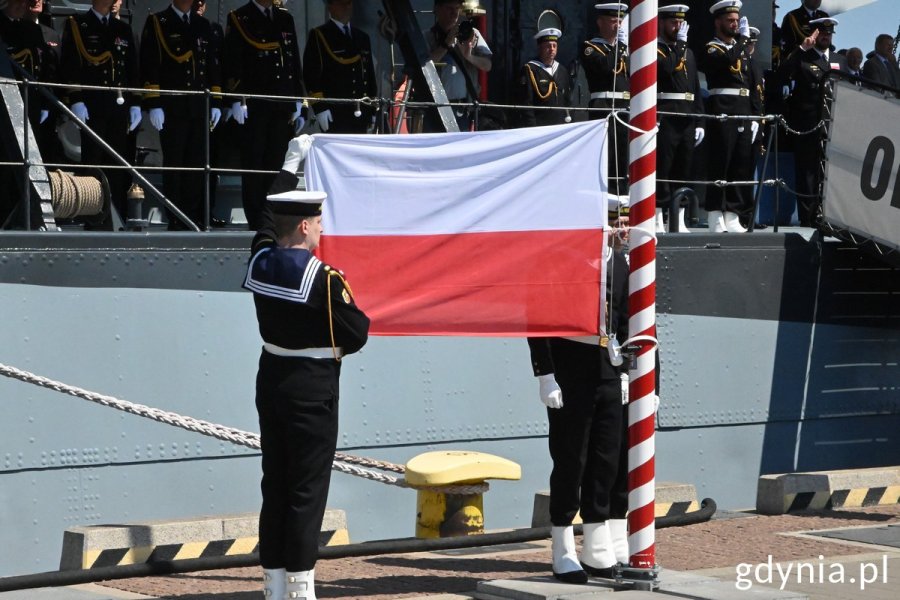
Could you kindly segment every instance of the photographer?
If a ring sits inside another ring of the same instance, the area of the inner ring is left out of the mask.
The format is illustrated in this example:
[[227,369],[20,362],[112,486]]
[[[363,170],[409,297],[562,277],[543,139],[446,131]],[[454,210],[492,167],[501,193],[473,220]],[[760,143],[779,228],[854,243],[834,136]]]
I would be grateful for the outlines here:
[[[478,78],[478,71],[490,72],[492,64],[492,53],[481,34],[469,20],[460,20],[463,0],[434,0],[435,25],[424,34],[429,47],[431,59],[436,66],[448,99],[452,103],[466,103],[477,99],[479,91]],[[459,106],[453,108],[461,131],[469,131],[471,124],[471,118],[466,107]],[[426,122],[426,131],[439,131],[429,127]]]

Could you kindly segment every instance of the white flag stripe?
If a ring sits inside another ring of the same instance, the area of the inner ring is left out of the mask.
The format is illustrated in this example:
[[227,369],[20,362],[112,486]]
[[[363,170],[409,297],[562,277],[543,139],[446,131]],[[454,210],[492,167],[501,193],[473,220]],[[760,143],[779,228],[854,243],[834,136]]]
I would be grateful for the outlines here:
[[487,232],[551,231],[600,228],[606,223],[605,184],[606,161],[600,158],[605,155],[606,121],[600,120],[566,125],[473,133],[397,136],[316,135],[307,161],[306,178],[307,189],[327,191],[329,197],[323,208],[325,236],[433,235]]

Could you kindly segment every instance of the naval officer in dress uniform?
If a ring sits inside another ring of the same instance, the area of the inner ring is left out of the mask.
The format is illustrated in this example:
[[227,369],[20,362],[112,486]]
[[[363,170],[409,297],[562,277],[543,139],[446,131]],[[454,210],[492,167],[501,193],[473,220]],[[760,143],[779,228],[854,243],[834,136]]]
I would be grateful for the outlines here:
[[[349,22],[353,13],[353,0],[327,0],[330,21],[311,30],[308,35],[303,60],[306,89],[312,98],[358,99],[365,97],[375,98],[378,93],[369,35]],[[366,133],[374,123],[375,113],[372,107],[364,104],[342,103],[319,101],[313,105],[320,131],[334,133]]]
[[[583,43],[580,58],[590,93],[589,108],[601,108],[607,110],[590,112],[589,119],[606,119],[612,110],[622,111],[618,116],[625,121],[629,107],[630,91],[627,33],[622,21],[629,7],[623,2],[595,4],[594,8],[597,36]],[[609,194],[627,195],[628,155],[628,128],[616,121],[609,126],[609,151],[608,184]]]
[[[273,5],[273,0],[250,0],[246,5],[229,13],[226,26],[224,56],[226,92],[234,94],[250,94],[284,96],[297,98],[306,96],[294,19],[287,10]],[[301,100],[234,99],[230,98],[233,119],[241,126],[241,165],[244,169],[277,171],[280,165],[289,141],[304,124],[306,110]],[[248,173],[242,176],[242,202],[250,229],[257,230],[261,225],[261,215],[268,191],[275,176]]]
[[[704,110],[701,96],[697,64],[693,53],[687,46],[689,27],[685,19],[689,7],[684,4],[670,4],[659,7],[657,52],[658,112],[679,113],[684,116],[659,115],[660,126],[657,142],[657,175],[660,180],[688,179],[691,169],[693,149],[703,141],[705,134],[704,123],[691,115],[702,114]],[[664,232],[663,213],[669,209],[674,191],[681,185],[669,183],[659,183],[657,187],[656,232]],[[684,220],[685,204],[677,209],[678,232],[689,232]]]
[[[193,0],[174,0],[166,10],[150,15],[145,23],[141,41],[141,72],[146,92],[144,102],[152,126],[159,131],[164,166],[203,168],[206,164],[207,133],[216,127],[221,117],[221,74],[216,42],[210,22],[192,10]],[[204,195],[205,174],[201,172],[164,171],[163,175],[164,193],[189,219],[202,228],[205,224]],[[212,93],[208,110],[206,97],[202,95],[161,95],[159,89],[197,91],[209,89]],[[170,212],[168,218],[170,230],[182,230],[188,227]]]
[[295,174],[311,140],[307,135],[290,141],[282,171],[277,177],[260,218],[263,224],[252,243],[251,258],[243,287],[252,291],[263,345],[256,384],[256,402],[260,426],[263,475],[261,485],[263,499],[259,522],[259,551],[267,598],[301,598],[315,600],[314,571],[338,433],[339,382],[342,356],[358,351],[367,341],[369,320],[357,306],[342,273],[313,256],[322,234],[321,212],[326,193],[294,190],[298,179]]
[[[128,134],[137,128],[142,119],[139,96],[131,92],[108,90],[80,90],[79,85],[139,88],[138,55],[130,26],[110,13],[115,0],[93,0],[91,8],[67,19],[62,37],[60,75],[61,82],[74,85],[68,93],[72,111],[120,155],[131,163],[135,156],[129,156]],[[126,170],[109,168],[103,172],[109,183],[113,203],[121,214],[126,214],[126,193],[131,179]],[[83,134],[81,144],[81,164],[117,164],[90,136]]]
[[[549,449],[553,465],[550,477],[550,509],[552,548],[552,572],[557,579],[570,583],[585,583],[588,575],[611,578],[615,564],[628,561],[627,528],[627,450],[623,450],[625,429],[621,375],[627,373],[628,363],[625,359],[614,365],[609,349],[628,338],[628,266],[624,253],[613,244],[608,248],[607,267],[607,330],[603,335],[565,338],[528,338],[533,372],[539,382],[540,401],[546,406],[549,424]],[[583,545],[580,557],[576,553],[572,522],[579,509],[583,524]],[[609,216],[612,226],[618,226],[618,206],[611,205]]]
[[[558,41],[562,34],[561,30],[554,28],[547,28],[540,31],[534,36],[538,49],[538,56],[524,65],[521,71],[516,90],[516,102],[523,106],[548,107],[562,108],[571,106],[570,99],[571,88],[568,70],[560,65],[556,58],[558,50]],[[524,127],[562,124],[572,120],[568,110],[538,110],[522,109],[519,115],[519,124]]]
[[[716,36],[705,45],[704,53],[698,58],[700,70],[706,74],[709,95],[708,112],[715,115],[750,115],[752,111],[747,46],[750,40],[749,20],[740,16],[741,0],[722,0],[712,5],[710,12],[714,15]],[[707,142],[710,148],[708,173],[712,180],[740,181],[751,158],[751,139],[760,124],[756,121],[729,119],[724,121],[710,120],[707,127]],[[745,196],[734,186],[713,187],[707,191],[705,200],[710,232],[745,232],[738,216],[749,211]]]
[[787,13],[783,19],[780,30],[781,40],[780,58],[784,58],[800,45],[803,40],[810,36],[814,28],[809,25],[811,20],[830,17],[828,13],[820,9],[823,0],[802,0],[801,6]]

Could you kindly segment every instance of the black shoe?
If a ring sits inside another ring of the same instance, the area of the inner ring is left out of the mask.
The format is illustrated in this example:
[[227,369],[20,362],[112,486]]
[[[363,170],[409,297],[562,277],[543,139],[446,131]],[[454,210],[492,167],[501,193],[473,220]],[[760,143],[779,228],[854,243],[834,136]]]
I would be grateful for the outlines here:
[[767,228],[769,226],[768,225],[760,223],[755,223],[754,226],[754,230],[763,230]]
[[564,573],[559,573],[553,572],[553,576],[557,579],[565,583],[576,584],[583,584],[588,582],[588,574],[583,570],[577,570]]
[[604,568],[596,568],[582,562],[581,565],[585,572],[592,577],[611,579],[615,579],[615,566]]

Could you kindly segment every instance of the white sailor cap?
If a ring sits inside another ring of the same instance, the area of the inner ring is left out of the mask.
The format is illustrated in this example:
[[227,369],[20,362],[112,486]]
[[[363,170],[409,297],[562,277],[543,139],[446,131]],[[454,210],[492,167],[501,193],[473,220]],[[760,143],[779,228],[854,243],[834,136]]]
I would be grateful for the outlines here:
[[628,196],[619,196],[611,194],[607,194],[608,218],[611,219],[621,216],[628,216],[630,211],[630,201]]
[[660,18],[685,18],[686,14],[689,10],[689,6],[685,4],[670,4],[672,5],[659,6],[658,10]]
[[721,0],[713,4],[709,9],[711,14],[718,16],[729,13],[739,13],[742,7],[742,2],[739,0]]
[[628,12],[629,8],[626,3],[618,2],[613,2],[611,3],[605,3],[595,4],[594,6],[598,16],[611,16],[622,17]]
[[833,32],[835,26],[839,24],[839,20],[829,17],[825,17],[823,18],[814,19],[809,21],[809,24],[813,30],[817,30],[816,29],[828,32]]
[[557,28],[546,28],[539,31],[534,35],[534,39],[539,43],[546,41],[557,41],[562,35],[562,31]]
[[318,216],[322,214],[322,204],[327,198],[326,192],[322,191],[315,191],[294,190],[276,194],[268,195],[267,200],[274,214],[290,215],[307,217],[312,216]]

